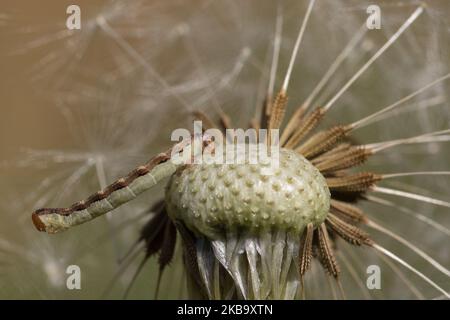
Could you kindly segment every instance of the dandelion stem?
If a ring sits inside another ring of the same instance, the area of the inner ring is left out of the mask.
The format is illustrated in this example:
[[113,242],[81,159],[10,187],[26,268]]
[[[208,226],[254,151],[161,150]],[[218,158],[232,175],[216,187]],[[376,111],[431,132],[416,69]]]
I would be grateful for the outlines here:
[[298,53],[303,36],[311,13],[315,2],[315,0],[310,0],[308,6],[307,11],[304,18],[293,50],[289,64],[283,84],[282,89],[280,89],[284,92],[287,92],[294,64]]
[[301,107],[303,110],[307,110],[317,95],[323,88],[328,82],[342,63],[347,58],[350,53],[355,47],[356,45],[362,38],[366,33],[368,29],[365,22],[360,28],[357,33],[353,36],[342,52],[338,55],[324,75],[302,105]]
[[140,243],[136,250],[124,260],[120,263],[119,269],[117,270],[112,278],[104,290],[101,296],[102,298],[106,298],[107,295],[112,289],[118,280],[124,273],[135,259],[136,259],[139,254],[145,251],[144,243]]
[[128,295],[129,295],[130,291],[134,284],[137,278],[141,271],[148,259],[147,257],[144,257],[138,266],[133,275],[123,295],[123,299],[127,299]]
[[278,3],[274,39],[273,52],[269,80],[267,96],[267,102],[271,102],[273,99],[274,90],[276,75],[278,67],[279,56],[281,43],[282,34],[283,20],[282,7],[279,1]]
[[423,87],[408,95],[388,106],[379,111],[372,114],[366,117],[351,124],[352,130],[355,130],[363,127],[373,123],[379,120],[379,116],[383,114],[387,113],[391,111],[400,105],[408,101],[418,95],[437,84],[446,80],[450,78],[450,73],[437,79]]
[[427,175],[432,176],[436,175],[441,176],[443,176],[450,175],[450,171],[423,171],[419,172],[408,172],[400,173],[384,174],[382,175],[382,179],[387,179],[400,177],[415,176]]
[[437,131],[408,138],[398,139],[394,140],[375,143],[365,145],[364,147],[370,150],[374,153],[393,147],[400,145],[407,144],[423,143],[438,142],[443,142],[450,141],[450,135],[446,135],[450,132],[450,128],[445,130]]
[[171,89],[170,85],[166,82],[142,56],[110,26],[104,16],[101,15],[97,17],[97,23],[104,32],[113,38],[120,47],[128,54],[134,59],[153,77],[159,82],[161,86],[165,89],[184,107],[188,110],[192,109],[187,102]]
[[215,94],[220,89],[227,87],[229,87],[231,82],[236,79],[241,72],[244,66],[248,59],[251,55],[252,51],[249,47],[243,47],[232,69],[220,79],[220,81],[212,88],[193,102],[190,104],[195,106],[202,105],[211,98],[211,94]]
[[[187,40],[187,35],[191,32],[188,26],[182,29],[186,31],[181,34],[182,36],[183,42],[189,55],[194,63],[195,67],[200,71],[201,76],[204,80],[208,80],[207,74],[206,74],[204,66],[196,49],[192,41]],[[207,85],[205,88],[207,92],[210,96],[214,106],[219,112],[223,112],[217,99],[216,93],[211,89],[211,86]]]
[[364,65],[355,73],[352,77],[338,92],[324,107],[325,110],[329,110],[332,106],[342,95],[372,64],[391,46],[410,25],[421,15],[424,9],[422,6],[419,6],[397,31]]
[[371,298],[370,294],[368,292],[367,288],[363,285],[363,281],[362,280],[358,275],[358,273],[353,266],[346,256],[343,250],[341,250],[337,252],[337,253],[340,259],[348,270],[349,274],[355,283],[359,288],[365,299],[366,300],[370,300]]
[[372,228],[392,238],[401,243],[410,249],[429,263],[435,268],[441,272],[448,277],[450,277],[450,271],[443,266],[438,262],[423,251],[402,237],[376,223],[372,220],[368,220],[367,225]]
[[450,230],[441,224],[432,219],[421,214],[419,214],[407,208],[382,198],[371,196],[366,196],[366,199],[369,201],[391,207],[396,209],[421,221],[427,224],[431,227],[437,230],[450,237]]
[[450,294],[448,293],[442,288],[422,273],[403,260],[393,253],[381,246],[377,244],[373,244],[373,247],[380,252],[395,261],[402,265],[420,277],[432,286],[443,294],[448,298],[450,298]]
[[390,261],[386,256],[381,253],[377,251],[375,251],[378,256],[386,263],[399,278],[408,288],[419,300],[424,300],[425,298],[420,292],[417,288],[418,287],[414,286],[412,282],[405,276],[404,272],[400,271],[395,264]]
[[448,202],[429,197],[413,193],[387,188],[375,186],[374,186],[370,189],[375,192],[393,195],[397,196],[416,200],[436,205],[450,208],[450,203]]

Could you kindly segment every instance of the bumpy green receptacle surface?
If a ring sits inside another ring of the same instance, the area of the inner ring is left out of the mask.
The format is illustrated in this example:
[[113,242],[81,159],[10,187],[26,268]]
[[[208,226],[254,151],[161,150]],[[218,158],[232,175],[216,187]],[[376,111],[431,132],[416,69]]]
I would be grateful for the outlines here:
[[259,232],[273,228],[286,229],[300,234],[306,225],[311,222],[316,226],[324,221],[329,210],[330,193],[323,176],[308,160],[291,150],[280,149],[279,166],[272,175],[264,175],[263,164],[243,164],[233,165],[227,164],[217,165],[205,164],[189,166],[172,177],[167,187],[166,194],[166,200],[168,213],[173,219],[180,220],[194,233],[201,234],[213,239],[224,235],[224,231],[243,230]]

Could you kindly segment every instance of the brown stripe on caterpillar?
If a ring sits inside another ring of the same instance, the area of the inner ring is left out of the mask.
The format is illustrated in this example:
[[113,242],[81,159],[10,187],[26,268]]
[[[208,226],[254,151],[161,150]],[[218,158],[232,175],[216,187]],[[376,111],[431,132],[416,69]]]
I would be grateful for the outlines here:
[[85,210],[88,206],[88,205],[85,200],[81,200],[81,201],[75,203],[70,207],[70,211],[78,211]]
[[102,200],[108,197],[108,195],[102,190],[101,190],[96,193],[90,196],[86,201],[87,203],[91,204],[98,201]]
[[39,231],[45,231],[45,226],[39,217],[43,215],[54,214],[65,216],[69,215],[76,211],[84,210],[90,207],[94,203],[102,200],[108,197],[114,192],[127,186],[137,178],[146,174],[157,165],[170,159],[170,151],[173,149],[169,149],[166,153],[162,153],[151,159],[146,165],[140,166],[133,170],[127,177],[119,179],[107,187],[103,190],[97,192],[86,199],[75,203],[67,208],[42,208],[35,211],[32,215],[32,222]]
[[[155,185],[163,178],[160,170],[158,175],[154,176],[152,172],[157,166],[161,164],[162,173],[167,176],[173,174],[180,165],[173,163],[163,166],[162,164],[170,159],[174,151],[179,152],[185,152],[186,148],[192,152],[191,148],[187,148],[192,144],[192,138],[188,141],[183,141],[177,144],[164,153],[162,153],[153,158],[145,165],[137,168],[131,172],[125,177],[119,179],[104,189],[92,195],[86,200],[79,201],[68,208],[46,209],[37,210],[32,215],[33,222],[38,230],[53,233],[63,231],[71,227],[91,220],[114,209],[122,204],[135,198],[138,194]],[[130,186],[137,178],[149,174],[149,179],[142,180],[144,185],[137,184],[138,190],[131,186],[126,193],[120,192],[115,192]],[[201,146],[205,147],[212,143],[212,137],[201,135],[202,142]],[[106,201],[100,203],[101,199]],[[92,206],[93,210],[88,209]],[[202,151],[194,149],[197,152]],[[198,140],[198,137],[193,138]],[[109,199],[110,195],[113,198]]]
[[61,213],[70,211],[70,208],[42,208],[35,211],[35,213],[39,215],[46,214],[56,213],[59,214]]
[[105,192],[109,194],[113,193],[113,192],[121,189],[127,186],[128,185],[126,179],[124,178],[120,178],[114,182],[105,189]]
[[[142,176],[147,174],[151,170],[145,165],[143,165],[136,168],[136,169],[131,172],[130,173],[127,177],[124,178],[126,182],[127,185],[131,184],[133,181]],[[162,163],[163,161],[159,162]]]

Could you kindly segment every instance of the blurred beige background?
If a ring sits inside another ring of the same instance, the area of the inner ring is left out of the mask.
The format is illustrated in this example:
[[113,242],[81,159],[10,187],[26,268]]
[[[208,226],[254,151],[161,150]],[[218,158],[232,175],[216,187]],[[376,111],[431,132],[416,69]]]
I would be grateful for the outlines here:
[[[88,31],[52,41],[53,36],[65,31],[66,9],[69,4],[77,3],[82,8],[82,26],[121,1],[81,0],[77,1],[55,0],[30,1],[2,0],[0,10],[0,260],[0,298],[99,298],[118,269],[117,259],[132,245],[144,221],[137,215],[163,194],[162,188],[118,212],[111,221],[113,228],[129,223],[130,227],[111,238],[110,223],[103,218],[66,234],[53,237],[37,233],[28,218],[35,207],[67,205],[98,189],[101,184],[96,156],[102,156],[107,183],[112,181],[169,144],[168,135],[174,127],[190,125],[184,111],[153,76],[115,44],[111,37]],[[261,98],[259,92],[263,86],[276,11],[273,1],[144,1],[142,9],[135,1],[123,2],[120,10],[111,12],[112,25],[189,105],[213,113],[215,103],[232,115],[237,126],[246,126]],[[445,0],[429,0],[426,14],[343,96],[327,124],[359,118],[393,102],[450,70],[449,29],[450,2]],[[350,1],[319,0],[293,78],[289,113],[311,90],[366,17],[364,7],[374,2],[380,4],[383,11],[383,28],[379,33],[371,32],[357,54],[351,56],[328,88],[332,93],[371,55],[417,6],[417,1]],[[372,142],[413,135],[450,127],[448,85],[433,90],[428,97],[440,96],[441,102],[436,108],[424,109],[393,118],[362,131],[357,140]],[[386,172],[421,170],[450,170],[448,144],[411,148],[376,159],[368,166]],[[380,219],[413,240],[447,267],[450,263],[449,237],[407,216],[393,217],[393,211],[367,205]],[[280,70],[285,69],[305,6],[306,1],[284,1],[285,22]],[[139,278],[130,295],[134,298],[153,298],[157,269],[153,260]],[[416,190],[449,201],[449,180],[413,179],[405,181],[416,186]],[[186,297],[183,289],[172,285],[182,281],[179,258],[165,276],[160,298]],[[87,278],[82,292],[69,292],[64,288],[65,266],[71,263],[80,264]],[[448,210],[400,199],[397,203],[434,218],[447,229],[449,225]],[[373,298],[412,296],[395,274],[388,273],[385,280],[386,292],[373,293]],[[69,157],[94,160],[76,183],[65,185],[69,177],[82,166]],[[92,34],[88,51],[75,65],[70,65],[70,53]],[[365,265],[380,262],[376,256],[359,253],[355,266],[363,278]],[[405,249],[404,255],[445,284],[448,280]],[[109,296],[120,299],[133,273],[128,271]],[[187,25],[193,29],[187,38],[197,51],[198,62],[191,58],[181,31]],[[407,272],[413,283],[430,298],[437,294],[428,286]],[[251,50],[250,59],[241,59],[246,48]],[[401,249],[394,241],[383,239],[387,245]],[[214,99],[207,95],[210,87],[214,89]],[[36,155],[28,150],[37,150],[44,153]],[[54,55],[46,62],[49,53]]]

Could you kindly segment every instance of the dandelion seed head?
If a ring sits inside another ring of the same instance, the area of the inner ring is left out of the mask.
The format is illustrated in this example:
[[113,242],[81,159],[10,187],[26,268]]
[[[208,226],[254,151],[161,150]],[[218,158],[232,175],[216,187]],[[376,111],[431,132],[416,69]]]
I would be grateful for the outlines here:
[[[257,233],[279,228],[300,234],[309,222],[317,226],[324,221],[329,209],[329,192],[325,180],[318,170],[305,159],[290,150],[281,150],[280,159],[282,163],[279,175],[270,176],[266,181],[260,183],[260,176],[264,174],[264,167],[250,164],[247,157],[247,163],[233,167],[227,165],[217,166],[201,165],[183,171],[180,176],[174,176],[168,186],[166,193],[166,201],[168,205],[168,212],[174,219],[183,221],[191,231],[215,239],[224,237],[223,232],[230,232],[242,229],[246,230],[250,233]],[[251,166],[259,166],[256,172],[250,170]],[[203,174],[213,188],[202,179]],[[261,196],[254,198],[253,194],[258,191]],[[228,179],[233,182],[230,186],[224,182]],[[291,184],[287,181],[291,178]]]

